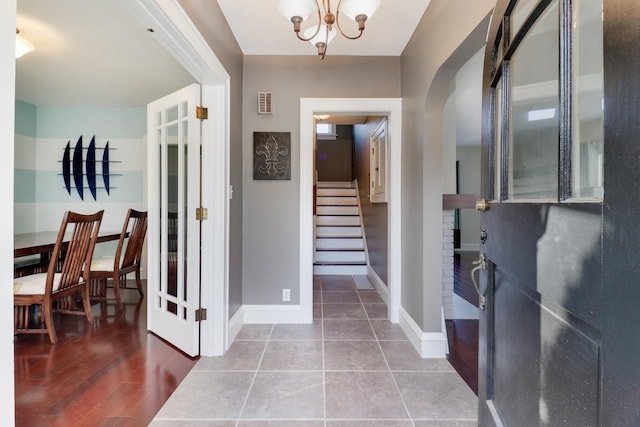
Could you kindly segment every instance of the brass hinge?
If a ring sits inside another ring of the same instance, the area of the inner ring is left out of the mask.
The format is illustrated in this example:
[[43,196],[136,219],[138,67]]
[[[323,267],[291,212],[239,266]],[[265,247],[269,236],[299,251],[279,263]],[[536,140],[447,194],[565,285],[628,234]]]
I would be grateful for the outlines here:
[[202,321],[207,320],[207,309],[205,308],[200,308],[195,310],[195,320],[198,321]]
[[196,109],[196,118],[202,120],[207,120],[208,118],[208,109],[207,107],[197,106]]
[[209,209],[200,207],[201,208],[196,208],[196,220],[200,221],[201,220],[207,220],[208,218],[208,210]]

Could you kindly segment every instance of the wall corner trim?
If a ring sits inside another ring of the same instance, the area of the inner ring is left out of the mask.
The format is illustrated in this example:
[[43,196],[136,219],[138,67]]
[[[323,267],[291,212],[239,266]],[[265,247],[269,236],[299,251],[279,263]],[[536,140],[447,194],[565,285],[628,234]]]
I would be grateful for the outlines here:
[[306,320],[306,313],[302,305],[243,305],[244,314],[243,319],[245,324],[297,324],[312,323]]
[[[228,323],[228,337],[227,342],[229,346],[234,342],[244,323],[244,306],[241,306],[231,318]],[[224,350],[226,351],[228,348]]]
[[445,358],[448,351],[448,343],[446,334],[446,330],[439,332],[423,332],[420,328],[402,306],[399,310],[400,320],[400,325],[402,329],[415,349],[422,358]]

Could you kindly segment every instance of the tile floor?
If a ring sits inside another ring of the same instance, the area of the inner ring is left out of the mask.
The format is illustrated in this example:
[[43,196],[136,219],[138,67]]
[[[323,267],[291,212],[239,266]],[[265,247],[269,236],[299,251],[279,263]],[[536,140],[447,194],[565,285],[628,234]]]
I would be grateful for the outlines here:
[[315,276],[314,281],[314,323],[307,325],[245,325],[226,354],[220,357],[201,358],[153,420],[150,426],[157,427],[258,427],[363,427],[367,426],[378,427],[468,427],[477,425],[477,398],[445,359],[421,359],[399,327],[385,320],[387,307],[374,290],[358,289],[350,276]]

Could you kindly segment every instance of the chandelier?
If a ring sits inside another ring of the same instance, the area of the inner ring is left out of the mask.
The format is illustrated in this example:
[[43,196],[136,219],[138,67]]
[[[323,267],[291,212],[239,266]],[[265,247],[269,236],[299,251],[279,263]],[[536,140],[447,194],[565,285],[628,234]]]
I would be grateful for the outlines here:
[[[328,45],[338,32],[347,39],[354,40],[361,37],[365,29],[365,23],[380,6],[382,0],[338,0],[337,6],[334,13],[331,8],[331,0],[322,0],[322,8],[319,0],[279,0],[278,7],[279,12],[292,22],[294,31],[299,40],[311,42],[318,50],[318,55],[324,60]],[[340,24],[340,15],[345,15],[358,24],[358,33],[352,36],[345,33]],[[317,15],[317,23],[304,31],[301,36],[301,25],[314,11]]]

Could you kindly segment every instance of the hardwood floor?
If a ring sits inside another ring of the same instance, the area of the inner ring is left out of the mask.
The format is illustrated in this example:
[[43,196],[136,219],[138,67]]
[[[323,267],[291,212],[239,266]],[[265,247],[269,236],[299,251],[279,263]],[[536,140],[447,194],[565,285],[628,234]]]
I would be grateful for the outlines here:
[[116,315],[114,303],[94,304],[93,309],[96,323],[91,327],[82,316],[56,315],[56,328],[59,340],[58,345],[51,345],[46,335],[18,335],[15,339],[15,376],[16,426],[146,426],[196,362],[146,330],[146,299],[140,300],[137,291],[123,291],[124,310]]
[[[446,321],[447,334],[450,349],[450,353],[447,358],[461,376],[476,394],[478,393],[478,342],[479,324],[478,320],[467,320],[458,319]],[[478,252],[463,252],[454,253],[454,292],[472,304],[478,307],[478,296],[471,279],[472,261],[478,259]]]

